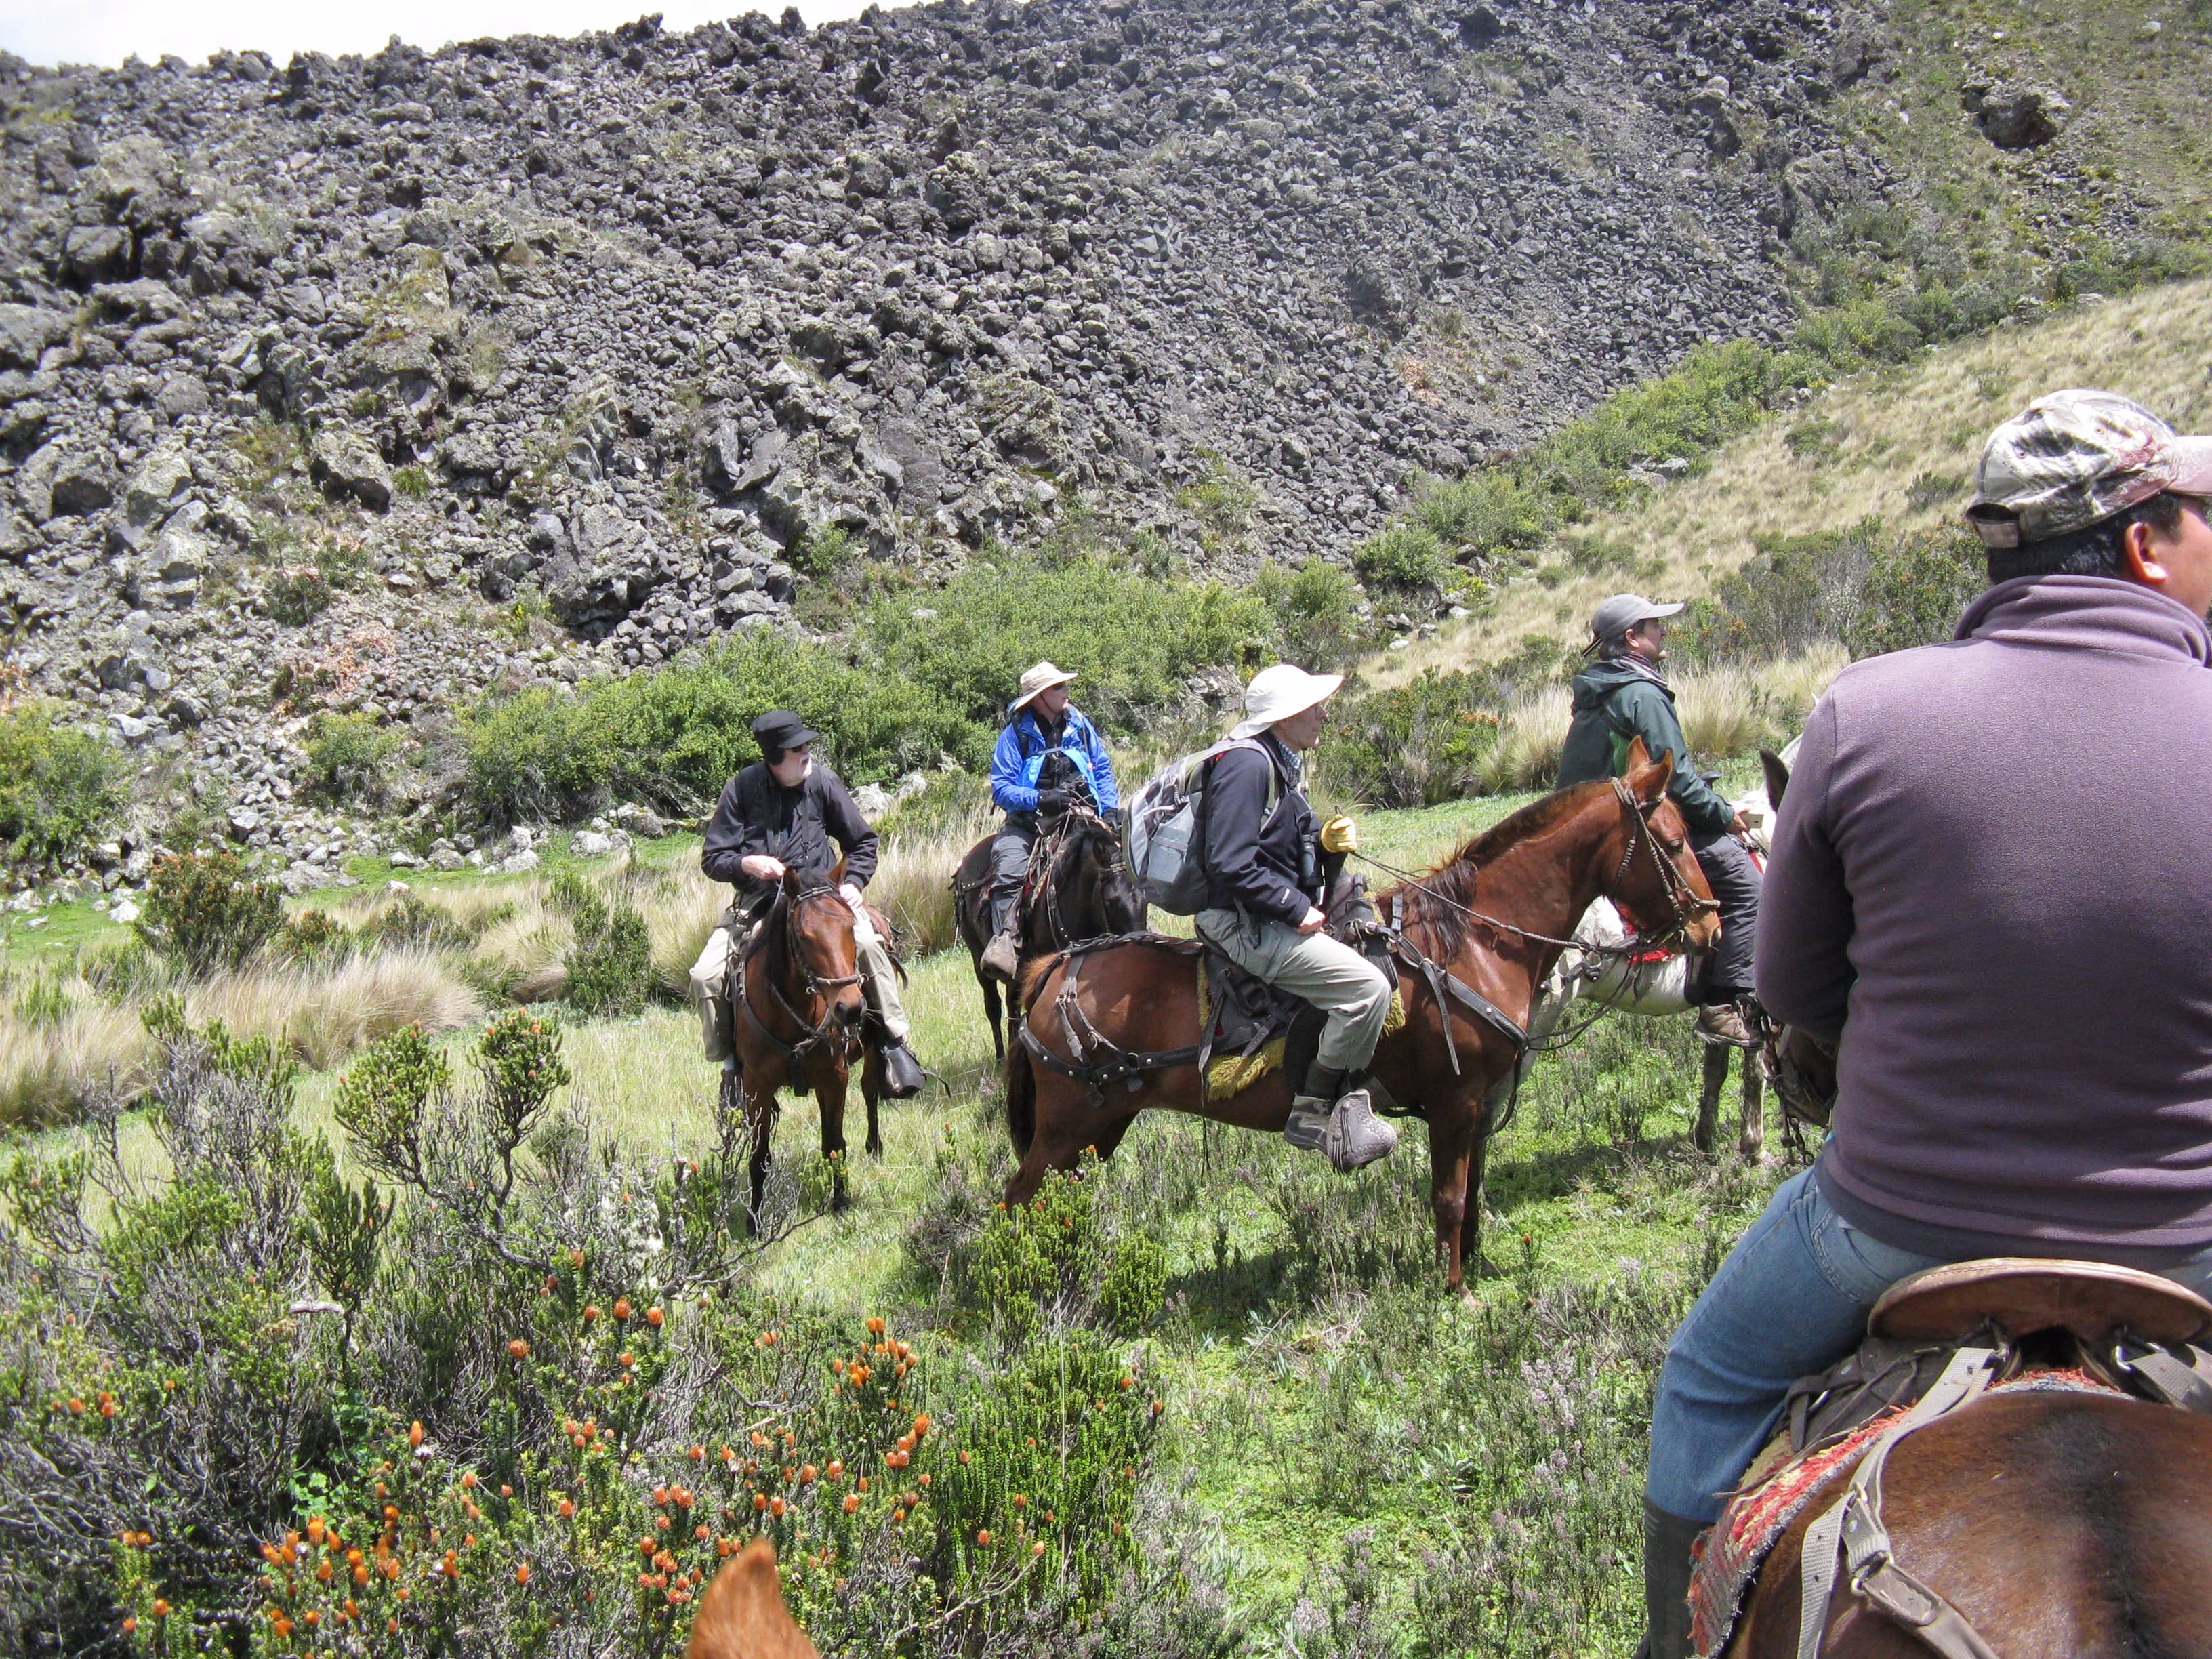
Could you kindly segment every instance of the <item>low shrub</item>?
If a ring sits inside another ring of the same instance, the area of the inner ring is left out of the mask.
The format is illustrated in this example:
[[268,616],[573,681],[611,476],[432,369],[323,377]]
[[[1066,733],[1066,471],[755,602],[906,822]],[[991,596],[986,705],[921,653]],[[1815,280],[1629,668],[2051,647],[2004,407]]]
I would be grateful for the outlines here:
[[141,917],[132,924],[142,940],[195,975],[240,966],[278,933],[285,921],[279,890],[252,877],[234,853],[218,850],[170,854],[156,860],[149,877]]
[[605,897],[577,874],[567,872],[555,877],[549,898],[553,908],[570,916],[574,939],[566,958],[567,980],[562,1000],[580,1012],[594,1016],[623,1017],[638,1012],[657,985],[652,965],[652,942],[644,918],[629,904]]
[[312,717],[303,738],[307,758],[305,777],[310,791],[333,804],[357,799],[374,808],[386,805],[397,759],[405,743],[401,732],[362,715],[322,712]]
[[40,705],[0,707],[0,862],[40,860],[60,864],[77,855],[115,821],[127,799],[128,765],[120,751],[104,738],[57,725],[52,713]]
[[1448,563],[1442,544],[1436,534],[1419,522],[1398,521],[1367,538],[1353,551],[1353,562],[1361,577],[1372,586],[1395,592],[1414,592],[1437,587],[1444,581]]
[[270,578],[264,590],[263,606],[272,619],[289,626],[301,626],[313,621],[330,607],[336,597],[336,587],[319,568],[313,566],[286,567]]
[[1254,580],[1253,591],[1271,615],[1279,633],[1279,658],[1313,672],[1332,672],[1347,667],[1370,643],[1370,632],[1358,614],[1362,595],[1349,573],[1313,556],[1294,569],[1273,562],[1262,566]]
[[1855,659],[1950,638],[1960,612],[1986,586],[1985,565],[1978,542],[1961,531],[1942,531],[1897,537],[1876,517],[1838,532],[1757,538],[1755,556],[1720,582],[1714,595],[1693,602],[1677,635],[1685,659],[1700,661],[1764,661],[1839,641]]
[[146,1186],[120,1156],[114,1100],[72,1148],[19,1149],[0,1169],[0,1471],[38,1527],[0,1529],[0,1647],[122,1651],[131,1636],[179,1653],[247,1645],[254,1651],[552,1652],[583,1638],[594,1652],[645,1659],[681,1651],[701,1590],[726,1559],[756,1534],[776,1544],[789,1602],[824,1651],[892,1651],[921,1659],[1079,1650],[1085,1630],[1143,1625],[1134,1606],[1169,1585],[1135,1540],[1163,1410],[1145,1369],[1090,1329],[1043,1336],[955,1365],[942,1346],[879,1318],[792,1312],[755,1287],[753,1270],[795,1217],[790,1186],[749,1218],[742,1126],[726,1118],[701,1156],[639,1160],[595,1143],[589,1117],[567,1104],[559,1027],[520,1010],[492,1020],[463,1057],[409,1030],[359,1059],[336,1094],[349,1165],[293,1126],[294,1076],[282,1052],[166,1011],[155,1019],[151,1127],[167,1179]]

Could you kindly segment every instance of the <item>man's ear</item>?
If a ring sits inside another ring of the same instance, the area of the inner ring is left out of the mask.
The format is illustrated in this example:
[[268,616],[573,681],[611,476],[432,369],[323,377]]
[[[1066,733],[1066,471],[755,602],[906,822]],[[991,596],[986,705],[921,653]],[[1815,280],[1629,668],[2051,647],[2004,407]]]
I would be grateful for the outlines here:
[[2170,579],[2166,568],[2155,556],[2151,526],[2139,520],[2124,529],[2122,544],[2122,561],[2124,573],[2136,583],[2161,592]]
[[1627,769],[1632,771],[1638,771],[1650,764],[1650,757],[1648,748],[1641,733],[1633,736],[1626,755]]

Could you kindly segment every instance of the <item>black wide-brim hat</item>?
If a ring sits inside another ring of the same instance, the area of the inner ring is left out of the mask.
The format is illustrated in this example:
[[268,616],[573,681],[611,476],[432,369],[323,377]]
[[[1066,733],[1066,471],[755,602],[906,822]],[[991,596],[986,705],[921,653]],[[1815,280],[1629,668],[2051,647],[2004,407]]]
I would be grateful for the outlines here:
[[788,710],[772,710],[752,720],[750,729],[764,750],[774,749],[786,751],[812,744],[820,734],[806,726],[797,714]]

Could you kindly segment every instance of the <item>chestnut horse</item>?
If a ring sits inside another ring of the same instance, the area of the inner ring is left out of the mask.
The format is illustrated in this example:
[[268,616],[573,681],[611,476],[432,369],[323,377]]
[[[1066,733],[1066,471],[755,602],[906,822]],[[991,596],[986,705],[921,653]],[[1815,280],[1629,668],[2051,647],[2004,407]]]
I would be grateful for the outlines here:
[[[1024,963],[1084,939],[1137,932],[1146,927],[1147,906],[1128,871],[1116,825],[1082,805],[1074,805],[1040,833],[1033,851],[1030,881],[1025,885],[1019,932],[1019,959]],[[957,931],[969,950],[994,1037],[995,1059],[1004,1061],[1006,1048],[1000,986],[981,966],[981,955],[990,938],[990,885],[994,831],[969,849],[956,869],[952,883]]]
[[[1379,896],[1382,916],[1403,915],[1397,955],[1410,966],[1424,958],[1524,1027],[1536,995],[1573,927],[1595,896],[1607,896],[1648,934],[1705,945],[1717,929],[1716,908],[1667,791],[1672,757],[1652,763],[1637,744],[1626,778],[1581,783],[1522,809],[1470,842],[1429,877]],[[1522,1045],[1454,996],[1440,1002],[1425,970],[1401,975],[1406,1020],[1377,1049],[1372,1075],[1396,1103],[1428,1120],[1436,1242],[1452,1291],[1463,1291],[1466,1262],[1480,1259],[1480,1190],[1491,1115],[1484,1109],[1485,1092],[1515,1066]],[[1028,1200],[1048,1170],[1072,1168],[1085,1147],[1109,1155],[1141,1109],[1158,1106],[1243,1127],[1279,1133],[1289,1113],[1290,1091],[1279,1072],[1223,1100],[1206,1098],[1194,1060],[1152,1070],[1098,1089],[1034,1061],[1024,1042],[1013,1045],[1007,1068],[1008,1122],[1020,1163],[1005,1193],[1009,1205]],[[1073,999],[1094,1049],[1100,1040],[1131,1054],[1194,1046],[1199,1039],[1198,996],[1187,944],[1138,939],[1041,961],[1026,973],[1019,998],[1032,1038],[1064,1062],[1075,1056],[1059,995],[1074,963],[1081,963]]]
[[[2212,1652],[2212,1418],[2114,1395],[2027,1391],[1983,1398],[1900,1441],[1883,1474],[1882,1516],[1899,1565],[1954,1605],[1999,1659],[2175,1659]],[[1767,1555],[1727,1650],[1730,1659],[1796,1659],[1804,1533],[1826,1505],[1815,1501]],[[1838,1585],[1820,1651],[1827,1659],[1934,1659],[1936,1650]]]
[[[850,1065],[855,1051],[866,1051],[860,1081],[868,1116],[867,1152],[882,1154],[878,1103],[883,1091],[883,1060],[873,1044],[863,1045],[859,1032],[866,1010],[854,936],[854,914],[838,889],[842,864],[833,873],[786,872],[779,893],[745,946],[742,964],[729,975],[733,1046],[742,1070],[724,1074],[724,1111],[740,1110],[750,1145],[751,1214],[760,1213],[780,1091],[811,1090],[819,1109],[823,1156],[838,1160],[833,1174],[833,1204],[841,1209],[846,1202],[844,1115]],[[876,924],[884,939],[891,937],[888,922],[878,912]]]

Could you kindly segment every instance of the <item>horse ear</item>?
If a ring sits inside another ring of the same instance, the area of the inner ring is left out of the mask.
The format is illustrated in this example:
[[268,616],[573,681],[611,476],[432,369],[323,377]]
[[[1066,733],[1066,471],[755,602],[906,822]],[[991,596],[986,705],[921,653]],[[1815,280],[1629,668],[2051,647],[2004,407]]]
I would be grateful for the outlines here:
[[1639,771],[1651,763],[1651,757],[1641,733],[1632,737],[1626,755],[1626,767],[1629,771]]
[[785,892],[795,900],[802,891],[799,873],[796,869],[787,866],[782,880],[782,885]]
[[842,853],[830,874],[830,884],[834,887],[842,887],[845,882],[848,860]]
[[1771,808],[1779,810],[1790,777],[1790,768],[1784,761],[1772,750],[1763,748],[1759,751]]
[[757,1538],[724,1567],[702,1597],[686,1652],[686,1659],[818,1659],[818,1651],[790,1616],[780,1592],[774,1547],[766,1538]]
[[[1638,799],[1649,805],[1663,798],[1672,777],[1674,765],[1674,755],[1669,750],[1662,754],[1656,763],[1649,763],[1631,773],[1631,785]],[[1642,740],[1638,738],[1632,747],[1640,748]]]

